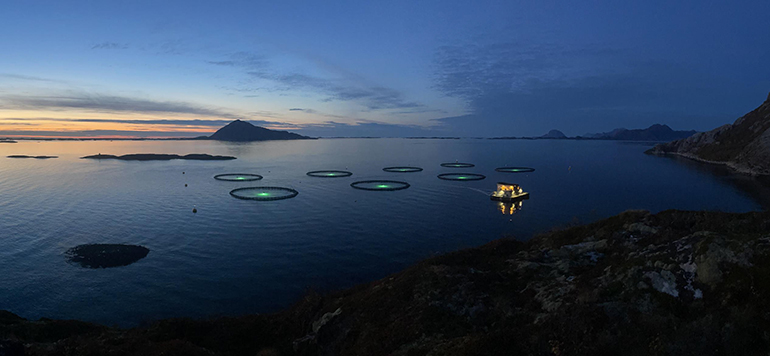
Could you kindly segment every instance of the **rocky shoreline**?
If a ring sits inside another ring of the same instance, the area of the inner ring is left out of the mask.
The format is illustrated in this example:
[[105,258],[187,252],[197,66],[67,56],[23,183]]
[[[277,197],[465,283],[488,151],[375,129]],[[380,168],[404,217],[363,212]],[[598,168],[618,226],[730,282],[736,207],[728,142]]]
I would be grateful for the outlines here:
[[740,173],[758,176],[770,176],[770,94],[767,100],[757,108],[738,119],[734,123],[721,126],[711,131],[698,133],[687,138],[656,145],[645,153],[657,155],[675,155],[707,163],[724,165]]
[[644,211],[631,211],[591,224],[543,234],[525,242],[503,239],[482,246],[431,258],[381,280],[326,295],[308,295],[288,310],[273,314],[200,320],[171,319],[132,329],[117,329],[76,321],[39,320],[30,322],[8,312],[0,312],[0,354],[5,350],[23,350],[28,355],[503,355],[618,355],[733,355],[767,355],[770,350],[770,303],[770,212],[742,213],[667,211],[654,214]]

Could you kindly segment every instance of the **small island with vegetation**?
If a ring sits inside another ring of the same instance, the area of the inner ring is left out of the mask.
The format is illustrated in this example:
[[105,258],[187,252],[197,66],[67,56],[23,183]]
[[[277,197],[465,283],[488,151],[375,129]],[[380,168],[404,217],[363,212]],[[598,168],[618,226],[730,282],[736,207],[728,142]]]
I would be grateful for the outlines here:
[[128,161],[142,161],[165,160],[203,160],[207,161],[212,160],[233,160],[237,157],[229,156],[203,154],[189,154],[185,155],[171,154],[129,154],[120,156],[103,154],[99,154],[81,157],[83,159],[95,159],[99,160],[106,159],[112,159]]

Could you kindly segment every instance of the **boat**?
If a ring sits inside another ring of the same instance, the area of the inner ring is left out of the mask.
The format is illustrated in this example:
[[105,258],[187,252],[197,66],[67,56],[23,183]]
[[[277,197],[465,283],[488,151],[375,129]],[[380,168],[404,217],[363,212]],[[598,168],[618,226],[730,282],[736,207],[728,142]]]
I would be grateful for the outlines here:
[[502,182],[497,182],[497,190],[493,192],[490,196],[491,200],[506,202],[512,202],[530,198],[529,197],[529,193],[523,191],[521,187],[518,184]]

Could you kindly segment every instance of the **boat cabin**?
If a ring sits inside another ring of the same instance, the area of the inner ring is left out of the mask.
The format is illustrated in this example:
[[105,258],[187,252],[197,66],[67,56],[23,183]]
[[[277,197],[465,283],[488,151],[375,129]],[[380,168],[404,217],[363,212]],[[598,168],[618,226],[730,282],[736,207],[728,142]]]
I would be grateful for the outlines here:
[[524,192],[518,184],[502,182],[497,182],[497,190],[490,195],[491,200],[507,201],[511,201],[528,197],[529,193]]

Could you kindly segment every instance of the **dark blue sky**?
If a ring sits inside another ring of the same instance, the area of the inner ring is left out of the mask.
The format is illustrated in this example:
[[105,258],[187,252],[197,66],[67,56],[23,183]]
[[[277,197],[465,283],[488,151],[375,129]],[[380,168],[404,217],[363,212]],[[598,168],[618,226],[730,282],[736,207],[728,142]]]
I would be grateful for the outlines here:
[[600,1],[567,2],[463,1],[303,2],[155,1],[6,1],[0,14],[0,135],[98,136],[103,135],[154,136],[200,135],[238,117],[258,124],[318,136],[507,136],[540,135],[555,127],[571,135],[664,123],[675,129],[707,130],[731,121],[761,104],[770,89],[770,1],[658,1],[636,2]]

